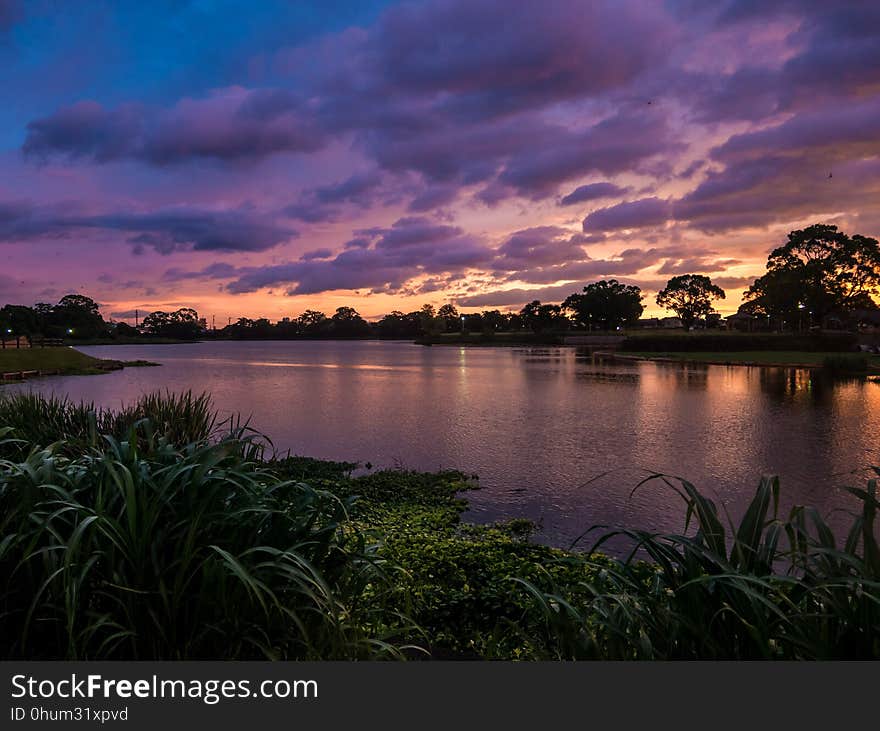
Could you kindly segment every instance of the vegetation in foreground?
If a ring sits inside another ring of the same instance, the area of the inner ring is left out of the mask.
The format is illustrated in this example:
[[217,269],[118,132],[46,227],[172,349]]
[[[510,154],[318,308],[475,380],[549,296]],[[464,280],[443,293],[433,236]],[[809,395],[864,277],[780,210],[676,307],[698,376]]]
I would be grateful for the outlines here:
[[[583,552],[566,552],[530,543],[528,522],[485,527],[461,524],[462,492],[475,484],[461,473],[380,472],[354,477],[353,465],[300,458],[268,459],[266,442],[240,422],[218,422],[206,397],[152,395],[118,413],[60,400],[15,394],[0,398],[0,654],[4,658],[152,659],[345,658],[388,657],[571,659],[781,658],[880,658],[880,554],[875,531],[876,479],[850,491],[858,508],[844,542],[837,541],[822,516],[804,506],[778,516],[779,481],[764,478],[739,525],[730,525],[712,503],[687,482],[657,476],[651,483],[682,495],[686,526],[682,535],[658,535],[635,530],[596,533]],[[610,537],[630,539],[633,553],[619,560],[600,553]]]
[[47,372],[55,372],[66,375],[89,375],[102,373],[128,366],[141,366],[158,365],[144,361],[125,361],[98,359],[68,347],[48,347],[44,348],[5,349],[0,351],[0,373],[36,370]]

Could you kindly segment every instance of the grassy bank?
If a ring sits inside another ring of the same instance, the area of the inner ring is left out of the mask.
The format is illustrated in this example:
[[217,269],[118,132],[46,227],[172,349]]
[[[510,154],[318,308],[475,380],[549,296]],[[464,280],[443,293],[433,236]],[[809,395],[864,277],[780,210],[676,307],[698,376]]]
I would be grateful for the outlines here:
[[70,347],[54,347],[50,348],[10,349],[0,350],[0,373],[28,371],[37,371],[67,375],[86,375],[102,373],[128,366],[145,366],[158,365],[144,361],[127,361],[96,359]]
[[[775,351],[750,351],[678,352],[672,351],[650,352],[629,351],[616,357],[628,357],[651,360],[728,365],[747,365],[822,368],[830,361],[849,357],[849,355],[835,352]],[[863,356],[868,372],[880,372],[880,356]],[[855,353],[851,358],[859,358]]]
[[836,541],[821,516],[806,507],[778,516],[779,483],[763,479],[740,525],[733,526],[689,483],[657,477],[653,488],[675,490],[681,497],[685,528],[681,535],[657,535],[633,529],[616,532],[641,548],[639,557],[610,558],[600,552],[611,532],[590,533],[583,552],[567,552],[529,543],[529,523],[521,521],[490,527],[463,524],[459,519],[474,478],[457,472],[426,473],[389,471],[353,476],[353,465],[300,458],[270,459],[264,441],[239,421],[218,421],[206,397],[149,395],[122,411],[105,411],[67,401],[27,395],[0,396],[0,614],[4,619],[0,657],[103,659],[513,658],[517,659],[880,658],[880,555],[875,534],[876,480],[853,490],[853,526],[844,542]]

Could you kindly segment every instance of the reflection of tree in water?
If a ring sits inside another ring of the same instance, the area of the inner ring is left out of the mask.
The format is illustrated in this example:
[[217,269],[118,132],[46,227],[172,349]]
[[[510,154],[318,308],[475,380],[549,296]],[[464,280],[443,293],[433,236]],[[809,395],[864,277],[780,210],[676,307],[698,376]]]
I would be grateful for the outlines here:
[[761,391],[771,397],[776,403],[800,403],[825,406],[829,405],[833,399],[834,392],[840,383],[832,379],[806,369],[790,368],[759,368],[759,380]]
[[515,348],[512,352],[522,363],[560,363],[569,358],[570,352],[559,348],[531,348],[525,349]]

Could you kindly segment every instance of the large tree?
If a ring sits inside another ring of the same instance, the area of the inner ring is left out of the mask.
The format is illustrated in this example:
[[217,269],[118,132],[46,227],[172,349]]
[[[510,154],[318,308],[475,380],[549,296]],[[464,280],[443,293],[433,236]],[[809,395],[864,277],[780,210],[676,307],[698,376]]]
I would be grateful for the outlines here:
[[176,311],[169,313],[162,311],[156,311],[148,314],[144,319],[142,324],[145,331],[156,336],[187,340],[196,339],[201,333],[201,326],[199,322],[198,314],[193,308],[182,308]]
[[623,284],[614,279],[599,281],[585,286],[582,293],[575,293],[566,298],[562,305],[563,309],[571,313],[571,317],[575,324],[590,330],[594,329],[611,330],[636,323],[643,312],[642,297],[640,287]]
[[523,307],[519,314],[522,318],[524,325],[536,333],[542,332],[556,328],[562,327],[565,323],[566,319],[562,314],[562,309],[560,305],[547,304],[543,304],[538,300],[534,300]]
[[334,337],[361,337],[369,335],[371,331],[369,324],[364,320],[354,308],[348,307],[339,307],[331,318],[331,332]]
[[312,310],[307,310],[301,314],[297,320],[298,324],[303,335],[311,337],[319,336],[325,333],[329,327],[329,320],[323,312]]
[[78,338],[92,338],[106,334],[108,328],[99,312],[99,305],[92,299],[84,295],[76,294],[70,294],[63,297],[46,314],[46,335],[59,336],[71,335]]
[[832,225],[815,224],[807,228],[788,233],[788,242],[772,251],[768,258],[766,274],[756,280],[744,296],[747,309],[752,312],[790,323],[799,322],[805,309],[817,322],[833,312],[845,313],[857,308],[871,307],[880,289],[880,247],[878,240],[860,235],[848,236]]
[[690,328],[697,320],[703,320],[715,311],[713,305],[714,301],[725,298],[725,292],[705,275],[686,274],[673,277],[667,283],[665,288],[658,293],[656,300],[657,304],[676,313],[686,328]]
[[444,328],[446,332],[455,332],[461,328],[461,322],[459,314],[456,308],[453,304],[449,303],[440,307],[436,315],[444,322]]

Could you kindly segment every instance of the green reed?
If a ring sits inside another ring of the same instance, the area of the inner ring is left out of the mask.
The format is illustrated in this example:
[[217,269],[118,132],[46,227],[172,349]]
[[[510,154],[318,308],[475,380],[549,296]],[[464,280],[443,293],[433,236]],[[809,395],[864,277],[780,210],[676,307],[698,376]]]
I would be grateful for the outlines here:
[[637,530],[605,531],[585,556],[566,559],[591,563],[601,547],[612,538],[629,538],[633,548],[627,559],[610,562],[603,556],[594,583],[580,587],[587,600],[571,601],[571,586],[543,592],[530,582],[520,582],[545,621],[534,646],[538,655],[561,658],[644,659],[856,659],[880,657],[880,554],[876,537],[877,479],[868,480],[866,488],[846,488],[860,504],[845,539],[839,543],[826,520],[813,508],[797,506],[783,519],[778,515],[779,481],[774,477],[763,478],[739,525],[723,520],[715,504],[685,480],[654,476],[679,493],[686,508],[686,525],[695,527],[693,535],[660,534]]
[[[0,450],[26,456],[0,460],[0,657],[32,659],[293,659],[364,658],[401,655],[399,638],[407,623],[395,607],[386,606],[394,571],[347,517],[351,501],[278,476],[253,457],[262,453],[252,436],[225,435],[217,441],[176,442],[171,438],[197,428],[203,436],[214,422],[201,408],[205,400],[145,398],[129,411],[114,415],[83,411],[63,401],[30,398],[17,399],[46,423],[28,425],[53,441],[45,446],[22,441],[17,426],[0,426]],[[54,429],[96,446],[73,449]],[[94,431],[130,423],[124,438]],[[192,421],[182,425],[160,420],[188,413]],[[145,415],[159,415],[157,429]]]

